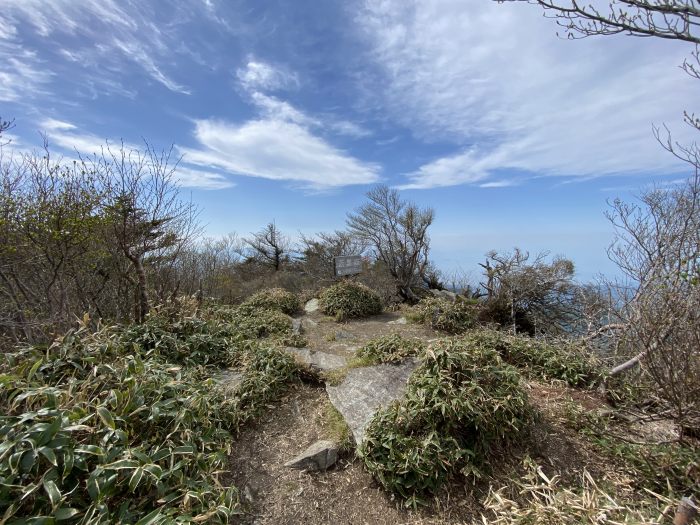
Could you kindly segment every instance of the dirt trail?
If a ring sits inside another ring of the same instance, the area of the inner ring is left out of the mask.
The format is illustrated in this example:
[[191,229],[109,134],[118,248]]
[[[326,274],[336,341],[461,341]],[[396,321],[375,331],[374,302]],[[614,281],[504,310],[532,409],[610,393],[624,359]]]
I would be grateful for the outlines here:
[[[222,479],[222,483],[236,485],[241,491],[245,512],[238,522],[245,525],[300,524],[306,525],[337,524],[361,525],[434,524],[448,525],[479,523],[480,500],[489,488],[485,479],[475,485],[462,481],[448,484],[427,508],[414,511],[401,508],[363,468],[353,451],[345,451],[329,471],[309,473],[288,468],[283,465],[318,440],[331,438],[324,423],[330,402],[323,385],[304,385],[293,386],[283,399],[273,405],[255,422],[246,427],[235,440],[227,474]],[[594,472],[603,472],[608,463],[602,458],[597,458],[575,433],[563,428],[554,416],[544,409],[542,421],[521,451],[501,459],[491,472],[490,481],[499,487],[520,468],[525,450],[554,473],[573,475],[586,467]],[[302,316],[302,325],[311,349],[350,357],[355,350],[371,339],[385,334],[398,333],[405,337],[416,337],[427,341],[439,337],[437,333],[422,326],[395,322],[402,317],[401,313],[388,313],[365,320],[338,323],[316,312]],[[563,396],[567,398],[574,392],[570,389],[531,383],[529,389],[535,405]],[[584,399],[576,399],[582,405],[596,405],[600,402],[587,394]]]
[[405,337],[428,340],[439,337],[435,332],[421,325],[411,324],[402,324],[401,319],[405,320],[401,311],[396,312],[389,312],[367,319],[353,320],[343,323],[337,323],[333,319],[316,312],[302,316],[302,325],[305,331],[304,335],[309,341],[309,348],[319,351],[351,357],[355,350],[370,340],[379,336],[397,333]]
[[247,524],[393,524],[414,522],[407,513],[399,511],[350,453],[346,453],[333,468],[325,472],[308,473],[283,467],[284,463],[299,453],[316,440],[330,437],[323,434],[321,420],[327,399],[324,389],[304,385],[296,388],[262,419],[257,424],[246,429],[237,439],[230,466],[232,474],[230,481],[241,489],[247,502],[247,513],[240,522]]
[[[324,472],[308,473],[284,467],[284,463],[303,451],[316,440],[332,438],[325,431],[324,418],[330,404],[324,386],[299,385],[292,388],[288,394],[237,436],[230,459],[229,472],[221,482],[239,487],[246,511],[238,523],[259,525],[268,524],[350,524],[354,525],[441,524],[465,523],[466,500],[460,505],[434,503],[431,509],[416,511],[402,509],[367,473],[351,451],[344,452],[335,466]],[[338,323],[319,313],[307,314],[302,317],[304,332],[312,349],[349,357],[367,341],[381,335],[394,333],[427,340],[437,337],[434,331],[415,325],[389,322],[400,320],[401,312],[384,314],[365,320]]]

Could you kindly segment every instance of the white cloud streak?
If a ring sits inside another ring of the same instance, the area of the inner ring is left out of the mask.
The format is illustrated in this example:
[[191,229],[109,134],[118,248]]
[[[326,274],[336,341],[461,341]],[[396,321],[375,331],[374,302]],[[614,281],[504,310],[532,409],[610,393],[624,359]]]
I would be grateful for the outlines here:
[[[133,92],[121,85],[125,61],[137,65],[154,81],[175,92],[189,94],[189,90],[170,76],[165,70],[165,65],[171,63],[178,50],[187,51],[166,28],[154,22],[152,8],[140,2],[107,0],[54,0],[47,2],[40,0],[3,0],[0,18],[0,60],[7,62],[12,59],[13,48],[21,49],[25,56],[21,61],[25,68],[23,75],[15,64],[0,80],[0,100],[16,100],[18,92],[25,97],[40,93],[50,79],[38,76],[45,70],[38,68],[36,61],[26,60],[36,52],[26,47],[26,35],[33,30],[36,36],[55,46],[55,42],[62,41],[63,48],[56,49],[55,54],[68,61],[81,64],[91,71],[84,73],[83,81],[104,92],[127,95]],[[184,16],[191,15],[191,6],[187,12],[177,3],[169,7]],[[11,99],[7,87],[10,82],[17,87]],[[26,68],[33,68],[29,74]],[[19,34],[20,27],[24,35]]]
[[236,75],[243,88],[249,91],[272,91],[282,89],[288,89],[298,87],[299,83],[297,75],[266,63],[259,61],[250,59],[244,67],[237,70]]
[[[24,49],[14,41],[16,33],[7,30],[0,33],[0,60],[3,64],[0,68],[0,101],[9,102],[16,102],[25,98],[47,93],[46,89],[54,75],[33,51]],[[0,27],[3,27],[2,17],[0,19]]]
[[298,75],[259,61],[249,61],[244,68],[237,70],[237,77],[242,88],[248,93],[253,104],[259,109],[263,116],[272,120],[290,122],[302,126],[353,138],[362,138],[372,135],[371,131],[355,123],[329,115],[311,116],[298,109],[288,102],[265,92],[270,91],[299,88],[299,80]]
[[201,148],[179,148],[186,162],[195,165],[219,168],[237,174],[281,181],[292,181],[307,189],[322,190],[348,185],[373,183],[379,179],[379,167],[373,164],[361,162],[316,136],[297,123],[282,120],[265,119],[248,121],[242,124],[235,124],[213,120],[199,120],[195,122],[195,137]]
[[[483,185],[500,169],[522,170],[536,175],[585,177],[624,174],[677,172],[684,167],[659,147],[651,133],[651,124],[678,124],[687,105],[697,98],[698,84],[683,74],[678,68],[689,48],[674,42],[618,36],[569,42],[555,37],[556,24],[542,17],[538,7],[518,2],[498,3],[454,0],[408,3],[397,0],[369,0],[357,21],[370,46],[372,59],[380,68],[379,82],[385,86],[377,103],[388,109],[392,117],[424,140],[448,141],[455,145],[455,153],[425,164],[409,174],[405,187],[420,188],[476,183]],[[692,133],[680,124],[672,126],[677,140],[693,141]]]
[[[41,127],[49,141],[49,145],[57,146],[71,155],[77,152],[83,156],[100,155],[109,148],[113,149],[122,147],[121,141],[111,141],[103,139],[94,134],[82,132],[77,126],[71,123],[50,118],[41,122]],[[174,174],[174,182],[182,187],[210,190],[218,190],[233,187],[234,183],[221,174],[203,170],[185,164],[179,164]],[[142,149],[132,143],[124,142],[123,147],[127,150],[132,150],[136,151]]]

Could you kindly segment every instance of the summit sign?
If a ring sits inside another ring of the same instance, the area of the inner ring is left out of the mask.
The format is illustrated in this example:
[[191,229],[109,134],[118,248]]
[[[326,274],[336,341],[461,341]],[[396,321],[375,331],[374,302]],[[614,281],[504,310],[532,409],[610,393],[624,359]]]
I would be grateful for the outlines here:
[[334,257],[334,261],[335,275],[339,277],[341,276],[354,275],[362,272],[362,257],[358,255],[354,255],[352,256],[344,256]]

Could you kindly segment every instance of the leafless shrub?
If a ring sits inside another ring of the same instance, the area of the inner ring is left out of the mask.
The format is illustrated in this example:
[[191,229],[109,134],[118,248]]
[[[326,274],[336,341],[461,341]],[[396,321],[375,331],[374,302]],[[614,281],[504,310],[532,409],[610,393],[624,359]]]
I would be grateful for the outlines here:
[[485,282],[480,283],[486,292],[486,301],[483,312],[483,320],[495,322],[504,326],[509,326],[513,332],[523,331],[531,334],[542,333],[561,333],[569,330],[577,312],[573,304],[573,300],[575,287],[573,283],[574,265],[570,260],[559,257],[554,258],[550,263],[546,261],[548,253],[541,253],[531,259],[529,253],[516,248],[513,252],[500,254],[494,251],[488,252],[486,261],[481,265],[484,270]]
[[349,213],[347,221],[350,232],[369,245],[376,259],[381,260],[395,280],[399,294],[406,300],[415,301],[419,298],[413,290],[420,282],[428,263],[429,243],[428,229],[434,218],[434,212],[431,208],[421,209],[415,204],[402,199],[398,191],[383,185],[379,185],[367,193],[368,202],[357,209],[355,213]]
[[691,420],[700,425],[700,175],[696,174],[683,185],[669,189],[656,188],[643,193],[635,203],[625,203],[618,199],[613,202],[609,217],[616,229],[616,239],[609,251],[610,257],[626,275],[630,282],[619,292],[623,297],[630,289],[635,291],[620,311],[626,326],[621,340],[633,358],[613,369],[613,374],[618,374],[642,362],[658,387],[660,395],[673,406],[676,418],[681,423]]

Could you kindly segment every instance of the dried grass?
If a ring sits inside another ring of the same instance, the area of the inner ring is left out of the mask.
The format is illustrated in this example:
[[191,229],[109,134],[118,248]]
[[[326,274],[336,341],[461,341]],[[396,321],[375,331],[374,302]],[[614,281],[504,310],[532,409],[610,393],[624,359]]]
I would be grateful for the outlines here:
[[543,524],[579,525],[584,524],[598,525],[647,524],[660,524],[676,505],[674,500],[645,489],[644,498],[635,499],[632,493],[621,494],[622,490],[610,490],[604,486],[609,485],[614,488],[614,483],[608,481],[604,484],[595,481],[589,472],[585,470],[580,474],[580,487],[573,489],[562,485],[558,476],[548,477],[539,466],[526,458],[527,473],[521,480],[511,480],[509,485],[496,490],[492,488],[483,503],[486,510],[481,517],[482,524],[536,525]]

